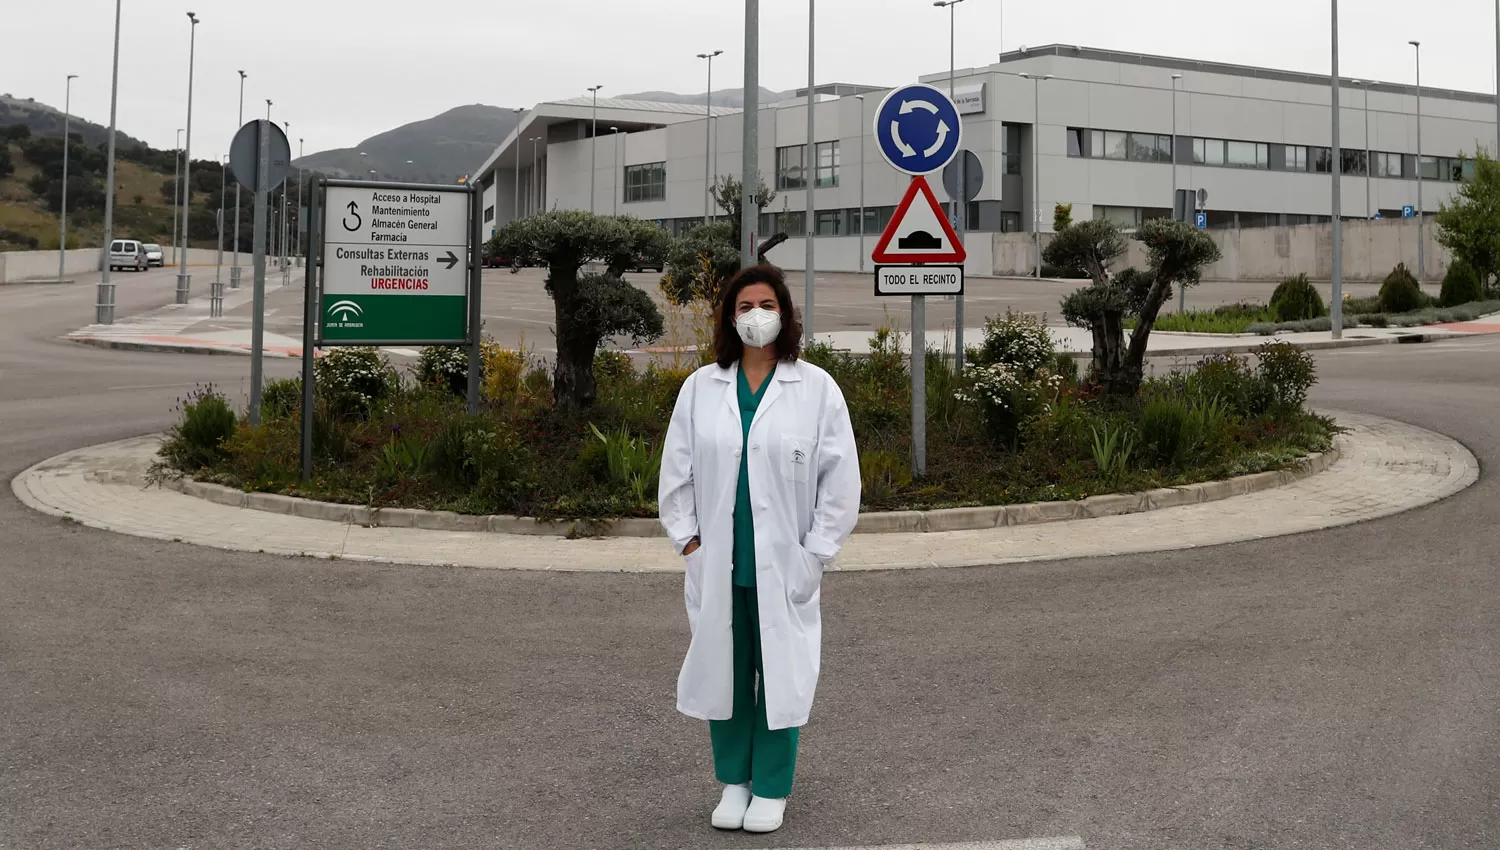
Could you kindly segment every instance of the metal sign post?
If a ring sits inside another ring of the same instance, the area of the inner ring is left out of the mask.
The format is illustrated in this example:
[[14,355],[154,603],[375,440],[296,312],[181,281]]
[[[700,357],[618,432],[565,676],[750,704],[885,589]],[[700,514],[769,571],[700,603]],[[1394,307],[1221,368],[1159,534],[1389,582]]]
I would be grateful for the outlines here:
[[285,180],[290,159],[290,148],[285,136],[279,128],[267,121],[255,120],[242,125],[231,143],[230,167],[238,183],[254,192],[252,337],[251,384],[248,417],[251,424],[259,424],[263,382],[265,278],[265,255],[267,247],[267,218],[269,192]]
[[302,360],[302,403],[300,452],[301,456],[301,481],[311,481],[313,452],[313,421],[315,413],[314,376],[316,342],[319,311],[318,281],[320,236],[318,215],[323,188],[319,179],[312,187],[311,209],[313,217],[309,225],[308,256],[305,279]]
[[[963,262],[962,248],[922,176],[944,168],[959,151],[962,139],[962,125],[954,101],[941,90],[922,84],[914,84],[889,91],[875,112],[874,135],[882,156],[894,168],[915,178],[903,204],[894,215],[873,256],[876,263],[912,263],[942,261],[918,257],[882,258],[882,251],[888,247],[893,236],[901,235],[892,251],[907,250],[914,254],[940,249],[942,240],[932,234],[936,227],[907,232],[902,230],[904,216],[919,188],[926,191],[925,209],[935,210],[950,251],[959,251],[956,262]],[[925,339],[926,307],[924,294],[912,294],[911,382],[912,466],[914,475],[921,478],[926,473],[926,343]]]

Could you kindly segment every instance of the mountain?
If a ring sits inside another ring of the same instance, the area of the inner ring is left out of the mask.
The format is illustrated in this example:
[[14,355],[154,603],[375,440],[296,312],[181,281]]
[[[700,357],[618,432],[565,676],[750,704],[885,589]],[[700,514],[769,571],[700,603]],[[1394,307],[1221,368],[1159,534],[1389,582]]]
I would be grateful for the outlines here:
[[[704,100],[704,94],[682,94],[660,91],[651,91],[620,95],[621,99],[669,103],[701,104]],[[744,107],[744,88],[715,90],[712,94],[710,102],[714,105],[736,108]],[[783,101],[791,97],[795,92],[777,92],[761,86],[758,100],[762,106]]]
[[[60,137],[63,131],[64,115],[62,111],[31,99],[16,98],[9,94],[0,94],[0,128],[13,125],[28,125],[34,135]],[[108,136],[108,128],[73,115],[68,122],[68,132],[82,135],[83,142],[92,147],[106,143]],[[141,141],[117,130],[116,135],[117,148],[145,145]]]
[[372,170],[379,179],[406,182],[452,183],[477,169],[496,147],[517,125],[519,117],[513,109],[474,104],[454,108],[431,118],[407,124],[371,137],[354,147],[320,152],[295,161],[295,165],[333,176],[357,178],[370,176]]

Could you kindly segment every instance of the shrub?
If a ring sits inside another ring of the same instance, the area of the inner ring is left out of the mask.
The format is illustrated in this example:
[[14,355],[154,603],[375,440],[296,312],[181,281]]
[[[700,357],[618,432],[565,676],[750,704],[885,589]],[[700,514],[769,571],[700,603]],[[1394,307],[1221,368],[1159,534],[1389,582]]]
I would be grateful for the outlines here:
[[[495,404],[529,404],[539,396],[528,389],[523,378],[526,368],[526,358],[523,348],[509,349],[491,342],[485,342],[482,349],[484,374],[481,394],[486,401]],[[550,395],[550,383],[541,395]]]
[[416,367],[416,373],[419,383],[424,386],[440,386],[456,396],[467,396],[468,348],[453,346],[430,346],[422,349]]
[[1134,436],[1125,423],[1110,423],[1101,428],[1092,428],[1092,457],[1099,474],[1105,481],[1115,484],[1122,478],[1130,462],[1135,446]]
[[[1220,333],[1227,334],[1246,333],[1253,324],[1273,321],[1275,317],[1270,308],[1252,303],[1220,305],[1208,311],[1195,310],[1159,316],[1154,325],[1155,331],[1170,332]],[[1129,319],[1126,326],[1134,327],[1135,322]]]
[[1343,311],[1345,315],[1375,314],[1381,311],[1378,296],[1362,298],[1355,298],[1345,295]]
[[596,377],[599,381],[617,381],[622,378],[635,376],[635,371],[629,356],[622,352],[610,349],[601,349],[595,354],[594,369]]
[[1274,402],[1283,409],[1298,409],[1305,403],[1308,392],[1316,381],[1316,363],[1312,355],[1289,343],[1278,341],[1264,344],[1256,348],[1254,352],[1258,360],[1257,372],[1270,388]]
[[1328,310],[1316,288],[1309,282],[1306,276],[1300,274],[1295,277],[1287,279],[1277,286],[1271,298],[1270,308],[1277,322],[1299,321],[1318,318],[1328,315]]
[[899,494],[912,484],[911,460],[888,450],[876,449],[862,452],[860,456],[860,465],[862,485],[861,500],[876,505],[887,505]]
[[661,462],[661,444],[654,445],[647,439],[633,435],[623,427],[608,434],[601,431],[596,425],[590,424],[591,431],[606,450],[606,466],[609,478],[614,484],[628,486],[638,505],[645,506],[653,500],[658,485]]
[[982,413],[992,442],[998,446],[1018,446],[1022,435],[1022,425],[1032,416],[1041,412],[1061,383],[1061,378],[1041,369],[1033,376],[1027,377],[1016,367],[1003,363],[976,363],[965,367],[965,386],[955,393],[955,398],[978,407]]
[[1417,281],[1403,263],[1397,265],[1383,282],[1378,296],[1379,312],[1394,313],[1402,313],[1416,310],[1427,306],[1429,299],[1423,294]]
[[1081,269],[1056,266],[1044,261],[1041,267],[1042,277],[1053,279],[1089,279],[1088,273]]
[[1013,369],[1022,380],[1029,380],[1042,368],[1052,363],[1056,355],[1055,343],[1043,320],[1037,317],[1007,309],[1006,315],[988,318],[984,324],[982,344],[973,353],[973,361],[980,366],[1004,365]]
[[1139,426],[1141,446],[1150,460],[1165,466],[1173,465],[1182,453],[1186,443],[1191,438],[1188,432],[1190,411],[1188,406],[1181,398],[1158,398],[1147,402],[1141,412]]
[[226,399],[211,384],[195,388],[186,398],[179,400],[180,420],[172,429],[163,445],[162,454],[173,466],[183,471],[211,466],[224,457],[223,444],[235,435],[237,418]]
[[1442,307],[1452,307],[1481,300],[1485,298],[1484,288],[1477,274],[1472,267],[1460,260],[1456,260],[1449,266],[1442,282],[1438,305]]
[[354,418],[367,418],[378,404],[390,396],[400,385],[400,378],[382,353],[375,347],[340,347],[333,350],[315,363],[316,389],[328,398],[337,413]]
[[302,401],[302,382],[300,378],[288,378],[270,381],[265,384],[262,391],[261,414],[263,420],[280,419],[290,419],[300,412]]
[[1263,382],[1244,358],[1231,354],[1214,354],[1203,358],[1194,370],[1186,376],[1185,385],[1190,395],[1197,400],[1218,399],[1232,411],[1245,416],[1256,416],[1264,411],[1269,399],[1268,391]]

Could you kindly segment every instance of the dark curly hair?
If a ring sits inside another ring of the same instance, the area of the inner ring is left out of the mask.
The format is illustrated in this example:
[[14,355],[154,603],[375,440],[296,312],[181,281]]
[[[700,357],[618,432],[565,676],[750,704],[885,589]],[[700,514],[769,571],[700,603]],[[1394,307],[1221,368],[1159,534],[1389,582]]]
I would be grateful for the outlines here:
[[716,313],[714,341],[717,364],[722,368],[728,368],[743,357],[744,346],[735,326],[737,299],[744,288],[755,284],[764,284],[770,286],[777,300],[781,317],[781,331],[774,344],[778,361],[795,361],[801,354],[802,327],[781,269],[769,263],[743,268],[726,285]]

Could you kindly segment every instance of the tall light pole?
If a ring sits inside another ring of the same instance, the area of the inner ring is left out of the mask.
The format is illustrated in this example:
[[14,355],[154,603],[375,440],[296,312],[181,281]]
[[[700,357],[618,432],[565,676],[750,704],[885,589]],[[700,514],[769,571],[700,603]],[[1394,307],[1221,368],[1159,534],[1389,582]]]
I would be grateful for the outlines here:
[[182,186],[184,182],[181,178],[182,129],[178,128],[176,132],[176,139],[174,149],[174,187],[173,210],[172,261],[175,265],[178,261],[178,236]]
[[[967,222],[966,175],[966,155],[960,150],[957,157],[957,194],[951,199],[952,215],[960,245],[964,239]],[[956,83],[956,6],[965,0],[936,0],[933,5],[939,8],[947,8],[950,14],[950,60],[949,95],[956,104],[957,100]],[[955,366],[960,373],[963,369],[965,352],[964,335],[965,314],[963,294],[955,296]]]
[[[239,262],[239,249],[241,202],[241,185],[237,176],[234,227],[234,256],[230,276],[230,289],[239,289],[241,273]],[[244,124],[243,116],[244,100],[244,82],[247,76],[243,70],[239,70],[239,103],[237,125],[237,129]]]
[[184,304],[188,303],[191,276],[188,272],[189,214],[191,201],[190,190],[190,163],[193,93],[193,75],[195,59],[195,42],[196,30],[199,20],[191,10],[187,15],[190,21],[190,56],[188,80],[186,130],[183,152],[182,185],[183,202],[182,209],[182,246],[179,271],[177,278],[176,303]]
[[613,156],[613,187],[612,191],[613,201],[613,215],[618,216],[619,212],[619,182],[622,165],[619,150],[619,128],[611,125],[610,129],[614,137]]
[[[1177,86],[1183,75],[1179,73],[1171,75],[1172,87],[1172,125],[1170,159],[1171,159],[1172,203],[1174,211],[1177,205],[1177,194],[1179,186],[1177,176],[1176,150],[1177,146]],[[1178,313],[1185,313],[1185,287],[1178,285]]]
[[[865,232],[866,228],[865,215],[865,135],[861,129],[860,142],[860,174],[859,229],[860,245],[859,270],[862,274],[865,270],[866,253],[865,246]],[[861,94],[854,96],[859,105],[860,115],[859,127],[865,126],[865,96]]]
[[1041,203],[1039,179],[1039,152],[1040,130],[1039,93],[1041,81],[1053,79],[1053,75],[1037,75],[1022,73],[1018,76],[1032,80],[1034,84],[1034,119],[1032,139],[1033,167],[1032,192],[1033,197],[1034,219],[1033,226],[1035,257],[1035,275],[1040,281],[1042,260],[1040,243]]
[[224,244],[224,235],[225,211],[224,202],[227,190],[228,155],[222,155],[221,160],[221,191],[217,222],[218,237],[216,267],[214,286],[216,294],[220,293],[222,264]]
[[804,174],[806,189],[805,237],[805,294],[803,322],[804,344],[810,346],[814,337],[814,302],[816,217],[815,196],[818,168],[817,148],[815,136],[815,106],[816,102],[815,79],[815,0],[808,0],[809,19],[808,28],[807,137],[804,159]]
[[1371,181],[1373,168],[1373,150],[1370,137],[1369,112],[1368,98],[1371,81],[1355,79],[1350,81],[1352,85],[1363,88],[1364,136],[1366,184],[1365,220],[1373,220]]
[[58,277],[60,281],[64,278],[67,238],[67,227],[66,223],[69,139],[69,128],[71,83],[78,75],[71,74],[66,76],[63,145],[63,158],[60,219],[59,268]]
[[[518,220],[520,216],[519,198],[520,180],[520,169],[521,163],[519,131],[522,116],[525,112],[525,108],[517,108],[513,111],[517,114],[517,138],[515,162],[513,173],[513,201],[512,220]],[[498,208],[499,192],[497,175],[496,184],[496,203]]]
[[538,150],[537,146],[541,139],[537,137],[531,140],[533,150],[532,187],[531,196],[532,194],[531,213],[535,214],[543,203],[542,193],[543,189],[540,178],[538,159]]
[[[288,265],[287,249],[290,233],[290,227],[288,213],[288,201],[289,193],[284,183],[281,192],[282,196],[280,248],[280,265],[284,272]],[[284,134],[289,137],[289,121],[284,121]]]
[[713,58],[722,54],[723,50],[716,50],[710,53],[697,54],[697,58],[707,60],[707,86],[705,98],[705,170],[704,225],[709,224],[711,219],[711,208],[713,181],[711,161],[712,151],[712,66]]
[[300,264],[302,254],[302,212],[304,208],[303,201],[304,170],[300,163],[304,154],[305,139],[299,136],[298,158],[299,162],[298,173],[298,201],[297,218],[299,225],[296,231],[294,252]]
[[604,86],[600,84],[591,87],[587,90],[591,93],[593,99],[591,123],[591,162],[589,211],[593,213],[595,209],[596,158],[597,150],[597,92]]
[[759,183],[759,141],[758,124],[759,102],[759,0],[745,0],[742,164],[742,193],[740,245],[742,267],[757,263],[755,236],[760,212],[757,191]]
[[1422,144],[1422,100],[1420,50],[1420,41],[1413,40],[1409,42],[1415,49],[1416,67],[1417,179],[1417,202],[1416,215],[1418,231],[1418,281],[1425,280],[1425,235],[1422,163],[1423,165]]
[[1340,97],[1338,0],[1331,0],[1332,19],[1331,24],[1331,168],[1332,277],[1331,283],[1332,293],[1330,309],[1332,339],[1341,339],[1343,327],[1342,281],[1343,261],[1342,253],[1341,132],[1341,106]]
[[102,252],[101,257],[101,279],[97,289],[95,322],[101,324],[112,324],[114,320],[114,286],[111,282],[110,250],[113,239],[113,221],[114,199],[116,193],[115,176],[116,130],[120,32],[122,0],[116,0],[116,12],[114,36],[110,121],[107,143],[106,193]]

